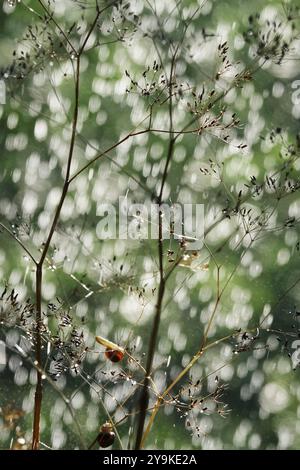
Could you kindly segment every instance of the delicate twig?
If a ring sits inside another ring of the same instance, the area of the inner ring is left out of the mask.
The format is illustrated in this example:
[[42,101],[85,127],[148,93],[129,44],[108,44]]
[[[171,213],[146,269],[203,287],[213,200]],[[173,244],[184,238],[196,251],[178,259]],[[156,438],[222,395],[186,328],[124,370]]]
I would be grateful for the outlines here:
[[34,263],[36,266],[37,262],[34,257],[31,253],[19,238],[4,225],[5,224],[0,223],[0,227],[4,230],[17,242],[30,258]]
[[178,46],[172,60],[170,72],[169,85],[170,100],[169,101],[169,129],[170,137],[167,156],[162,178],[160,189],[157,199],[159,208],[158,219],[158,228],[159,232],[158,237],[158,249],[159,271],[159,284],[157,301],[155,309],[155,314],[151,331],[148,349],[146,369],[145,377],[140,399],[139,406],[140,414],[139,414],[136,437],[135,449],[140,449],[144,429],[146,414],[149,403],[149,382],[152,371],[152,367],[159,329],[164,295],[165,291],[166,281],[164,276],[163,259],[163,218],[162,220],[163,215],[160,209],[162,202],[163,192],[167,177],[169,165],[173,154],[174,148],[173,123],[173,104],[172,97],[173,77],[175,65]]
[[57,22],[54,17],[53,13],[50,12],[47,8],[42,1],[43,0],[38,0],[39,3],[43,9],[46,13],[49,18],[58,29],[60,33],[64,38],[70,47],[71,47],[72,51],[76,53],[76,49],[75,48],[67,36],[64,31]]
[[143,130],[129,133],[125,137],[121,139],[116,143],[109,147],[109,148],[102,152],[97,155],[85,165],[74,174],[69,180],[69,184],[75,179],[83,172],[96,162],[100,158],[113,150],[131,137],[132,137],[143,134],[149,132],[148,128]]
[[[27,361],[31,364],[52,387],[61,397],[65,403],[69,410],[73,419],[78,432],[79,437],[83,448],[86,449],[86,444],[79,424],[74,413],[74,411],[70,401],[56,384],[46,372],[45,370],[40,368],[31,358],[19,345],[15,345],[15,349],[17,349]],[[5,346],[14,351],[14,349],[8,345]]]
[[[39,369],[43,368],[42,367],[41,338],[42,314],[41,306],[42,302],[42,286],[43,266],[53,235],[55,231],[60,214],[69,186],[69,179],[72,160],[75,142],[79,104],[79,89],[80,67],[80,56],[78,56],[76,65],[75,80],[75,99],[72,126],[72,131],[70,144],[65,179],[60,200],[56,209],[53,221],[46,241],[44,245],[40,259],[37,264],[36,275],[36,333],[35,337],[36,343],[36,362]],[[32,442],[32,449],[36,451],[39,447],[40,433],[40,420],[42,400],[42,381],[41,372],[37,369],[37,381],[35,394],[34,409],[33,435]]]

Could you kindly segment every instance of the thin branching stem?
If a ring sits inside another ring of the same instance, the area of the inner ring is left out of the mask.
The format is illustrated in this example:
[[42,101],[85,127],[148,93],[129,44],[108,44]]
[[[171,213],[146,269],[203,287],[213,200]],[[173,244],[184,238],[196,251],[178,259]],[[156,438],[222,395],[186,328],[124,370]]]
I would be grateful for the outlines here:
[[33,437],[32,435],[32,449],[35,450],[39,449],[40,435],[40,421],[42,401],[43,395],[42,378],[40,370],[42,369],[42,340],[41,336],[42,318],[42,292],[43,266],[52,238],[57,226],[63,204],[68,191],[71,166],[75,143],[79,104],[80,61],[80,56],[78,56],[76,61],[75,84],[75,92],[73,116],[71,137],[65,179],[60,200],[56,209],[52,224],[50,228],[48,236],[44,245],[40,259],[37,264],[36,275],[36,331],[35,340],[36,344],[35,359],[37,367],[37,381],[35,393],[34,406]]
[[68,37],[63,29],[55,19],[54,16],[54,14],[48,10],[48,9],[44,4],[42,0],[38,0],[39,3],[49,19],[51,19],[52,22],[66,41],[67,43],[70,47],[73,52],[76,53],[76,50],[74,46]]
[[149,385],[158,336],[162,310],[164,296],[165,292],[166,282],[163,263],[163,215],[161,208],[163,193],[168,174],[168,171],[174,150],[173,117],[173,95],[172,91],[175,72],[176,58],[178,50],[178,46],[173,56],[171,63],[169,81],[169,92],[170,96],[169,103],[169,133],[170,137],[167,155],[160,186],[160,190],[157,199],[159,211],[158,216],[158,252],[159,274],[159,284],[157,300],[148,348],[146,370],[144,381],[139,403],[139,407],[140,413],[138,419],[136,438],[135,449],[140,449],[142,440],[146,416],[147,411],[149,404]]
[[36,265],[37,265],[37,261],[29,250],[24,244],[12,231],[7,228],[4,224],[0,223],[0,227],[8,233],[20,246],[26,253],[34,263]]

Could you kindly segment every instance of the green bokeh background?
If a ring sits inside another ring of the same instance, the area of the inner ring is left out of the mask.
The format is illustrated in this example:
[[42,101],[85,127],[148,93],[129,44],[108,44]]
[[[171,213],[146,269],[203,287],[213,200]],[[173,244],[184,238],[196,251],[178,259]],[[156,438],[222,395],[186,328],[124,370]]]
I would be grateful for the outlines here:
[[[122,243],[110,240],[102,241],[96,237],[98,196],[93,195],[98,187],[107,183],[107,190],[99,190],[104,201],[115,201],[127,191],[131,200],[141,202],[149,196],[128,179],[127,173],[132,174],[144,184],[150,184],[147,174],[136,166],[135,151],[146,151],[148,164],[154,166],[158,160],[151,157],[151,146],[162,146],[162,159],[168,144],[163,136],[152,134],[144,141],[134,141],[127,151],[111,153],[122,169],[106,159],[97,163],[93,175],[83,174],[79,185],[71,189],[68,201],[73,209],[64,214],[49,256],[45,272],[44,311],[48,302],[61,299],[66,310],[71,311],[80,328],[82,323],[89,347],[94,347],[93,336],[98,333],[124,343],[130,334],[141,337],[139,354],[146,351],[151,329],[151,312],[146,321],[136,324],[121,305],[130,288],[142,288],[146,260],[156,257],[156,243],[148,241]],[[299,412],[300,408],[299,369],[293,372],[290,358],[275,335],[262,330],[254,351],[247,351],[233,357],[229,366],[216,373],[227,386],[223,399],[231,411],[225,419],[215,414],[201,418],[203,430],[199,439],[184,427],[185,417],[167,407],[159,413],[147,442],[149,448],[171,449],[232,448],[251,449],[280,448],[298,449],[300,444]],[[61,166],[69,134],[64,131],[65,123],[57,111],[49,111],[49,95],[55,88],[70,108],[73,97],[73,83],[67,58],[62,58],[45,68],[50,77],[55,68],[67,75],[55,86],[47,79],[42,87],[32,83],[32,76],[16,85],[15,100],[8,97],[6,106],[0,106],[0,145],[1,159],[0,182],[0,221],[7,224],[29,225],[29,234],[23,233],[24,242],[37,253],[45,231],[39,223],[51,190],[62,186]],[[259,70],[251,83],[236,91],[236,97],[227,105],[237,113],[242,123],[237,135],[243,140],[246,124],[261,117],[263,124],[259,134],[267,139],[271,129],[282,128],[284,137],[266,150],[263,140],[258,137],[251,144],[250,157],[233,152],[217,139],[200,142],[197,136],[188,136],[177,144],[185,149],[185,160],[172,163],[168,179],[170,200],[174,201],[178,195],[178,186],[185,188],[193,201],[220,211],[226,200],[226,190],[233,193],[254,174],[258,178],[282,164],[281,148],[294,141],[299,128],[299,117],[292,102],[292,83],[299,78],[299,58],[296,51],[293,59],[280,67]],[[210,340],[221,338],[238,328],[255,328],[266,305],[272,309],[273,328],[294,332],[292,313],[299,304],[299,287],[286,292],[299,276],[299,253],[296,249],[299,232],[298,224],[283,231],[265,233],[262,239],[252,247],[249,261],[238,268],[221,302]],[[132,128],[132,112],[126,93],[123,97],[114,92],[117,81],[124,80],[124,63],[131,74],[139,74],[148,64],[137,56],[147,47],[140,37],[127,51],[126,44],[114,43],[103,46],[103,57],[96,49],[87,53],[80,94],[80,112],[87,117],[82,120],[80,133],[102,149],[107,148]],[[179,267],[172,276],[168,285],[159,336],[159,363],[171,355],[171,367],[158,366],[169,382],[198,350],[204,327],[203,315],[217,294],[215,264],[211,260],[208,271],[194,272]],[[228,29],[228,42],[234,58],[250,64],[248,48],[234,49],[235,40],[248,26],[248,15],[274,7],[283,17],[285,12],[281,1],[232,1],[204,2],[203,13],[194,21],[197,30],[217,31],[220,36]],[[42,442],[51,447],[74,448],[80,445],[76,431],[66,409],[59,411],[60,398],[45,380],[42,420]],[[34,269],[14,242],[3,232],[0,236],[0,284],[12,284],[23,299],[34,297]],[[25,29],[36,17],[18,4],[14,10],[3,7],[0,13],[0,68],[11,62],[13,52]],[[0,371],[0,405],[3,411],[8,405],[25,410],[27,401],[32,402],[34,386],[29,379],[22,385],[16,385],[16,369],[5,364]],[[106,416],[101,403],[92,397],[88,383],[82,389],[82,403],[75,412],[87,442],[91,442]],[[209,351],[192,372],[193,378],[211,374],[226,361],[227,347],[219,345]],[[221,267],[221,286],[241,257],[241,252],[227,246],[216,256]],[[200,178],[200,167],[211,159],[219,161],[224,158],[224,185]],[[184,75],[194,83],[201,83],[214,67],[213,62],[189,64]],[[283,200],[278,208],[278,220],[286,220],[293,207],[299,207],[297,192]],[[16,440],[15,427],[8,431],[2,416],[0,423],[0,448],[8,448]],[[33,411],[28,411],[17,423],[26,440],[30,439]],[[59,20],[70,25],[79,14],[79,7],[70,7],[70,2],[60,2],[69,5]],[[34,131],[37,119],[48,121],[48,137],[38,142]],[[82,378],[68,376],[63,391],[68,398],[82,383]],[[30,191],[37,195],[37,207],[28,218],[23,203]],[[86,161],[86,143],[78,138],[75,154],[80,168]],[[133,420],[129,419],[117,429],[125,446]],[[106,96],[95,92],[95,77],[111,87]],[[81,214],[75,203],[81,190],[88,203]],[[212,250],[219,245],[224,236],[220,232],[207,240]],[[16,145],[26,135],[27,142],[21,150],[11,148],[9,138]],[[262,104],[253,118],[254,97],[262,97]],[[91,112],[91,99],[100,99],[99,111]],[[86,370],[93,370],[96,360],[95,356],[85,364]],[[279,83],[283,91],[280,97],[274,96],[274,86]],[[289,261],[280,264],[278,254],[287,252]],[[182,284],[184,295],[176,302],[175,293]],[[258,264],[261,268],[260,275],[251,275],[251,268]],[[229,327],[225,319],[233,314],[238,320]],[[83,300],[86,293],[83,284],[96,293]],[[133,2],[137,9],[141,3],[149,15],[148,2]],[[78,234],[86,235],[85,243],[90,249],[78,242]],[[104,266],[104,283],[99,283],[100,265]],[[274,207],[273,198],[265,195],[266,206]],[[31,155],[39,153],[39,160],[29,165]],[[197,184],[194,188],[190,176],[197,171]],[[48,162],[54,162],[47,177],[41,177],[41,172],[47,174]],[[56,429],[63,432],[64,438],[55,440]],[[9,125],[12,115],[17,117],[17,126]],[[145,297],[154,304],[156,298],[148,292]],[[1,340],[10,332],[2,326]],[[35,1],[27,1],[26,5],[38,9]],[[129,406],[134,409],[139,389]],[[185,6],[195,6],[196,2],[182,1]],[[55,320],[49,319],[49,327],[55,329]],[[23,366],[29,373],[32,367],[23,361]],[[235,340],[228,340],[227,348],[233,347]],[[36,171],[40,171],[39,177],[29,178]],[[39,112],[29,111],[28,104]],[[55,148],[54,135],[60,144]],[[182,339],[184,347],[176,347]],[[263,349],[267,341],[270,350]],[[99,360],[107,367],[103,356]],[[293,170],[299,174],[297,163]]]

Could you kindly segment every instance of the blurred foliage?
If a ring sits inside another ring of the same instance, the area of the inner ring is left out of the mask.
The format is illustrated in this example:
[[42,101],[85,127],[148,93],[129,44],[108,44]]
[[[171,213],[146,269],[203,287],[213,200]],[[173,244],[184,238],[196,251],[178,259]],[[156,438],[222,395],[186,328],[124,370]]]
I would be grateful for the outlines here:
[[[300,444],[300,387],[296,340],[299,336],[299,235],[300,99],[294,98],[299,77],[299,2],[190,0],[133,0],[104,11],[82,56],[78,126],[71,172],[72,176],[99,154],[129,134],[148,127],[145,118],[151,112],[153,130],[169,127],[169,88],[166,84],[176,44],[178,49],[174,87],[175,129],[181,129],[194,118],[199,131],[180,135],[176,142],[163,196],[165,202],[205,204],[205,244],[190,265],[189,255],[173,270],[167,285],[152,378],[161,393],[198,351],[213,308],[217,309],[207,338],[211,346],[174,389],[157,416],[145,445],[149,448],[172,449],[298,449]],[[92,442],[105,420],[114,419],[118,435],[113,448],[133,447],[138,401],[158,289],[157,240],[99,239],[100,204],[111,203],[117,208],[121,196],[129,203],[152,203],[159,191],[169,143],[169,134],[155,131],[134,136],[96,160],[71,183],[45,264],[43,284],[43,334],[44,388],[41,441],[44,448],[77,448]],[[66,34],[66,38],[36,1],[23,0],[2,3],[0,15],[0,77],[6,88],[6,105],[0,105],[0,147],[1,155],[0,188],[0,222],[38,258],[43,248],[64,181],[74,105],[74,73],[76,59],[65,38],[78,46],[96,15],[94,0],[66,0],[43,2]],[[0,318],[0,447],[23,448],[30,447],[36,376],[34,361],[34,338],[35,268],[31,259],[2,226],[0,237]],[[96,334],[109,339],[127,350],[129,355],[119,364],[112,364],[95,341]],[[181,248],[177,239],[164,241],[164,264],[167,271]],[[207,116],[217,121],[205,127],[203,109],[213,103]],[[155,402],[155,393],[151,393],[151,407]]]

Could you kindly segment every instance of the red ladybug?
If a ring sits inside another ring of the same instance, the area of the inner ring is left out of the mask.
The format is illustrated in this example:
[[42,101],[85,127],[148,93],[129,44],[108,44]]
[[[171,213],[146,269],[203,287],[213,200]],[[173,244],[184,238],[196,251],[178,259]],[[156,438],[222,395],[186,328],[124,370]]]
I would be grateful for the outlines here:
[[106,358],[115,363],[120,362],[124,357],[125,353],[125,349],[114,343],[100,336],[96,336],[96,341],[103,346],[106,347],[105,354]]
[[101,426],[100,431],[97,438],[98,443],[101,448],[105,448],[109,447],[114,443],[115,437],[115,432],[113,431],[113,427],[110,422],[106,422]]
[[119,362],[123,359],[124,355],[124,352],[121,350],[113,350],[109,348],[107,348],[105,352],[105,356],[111,361],[115,363]]

